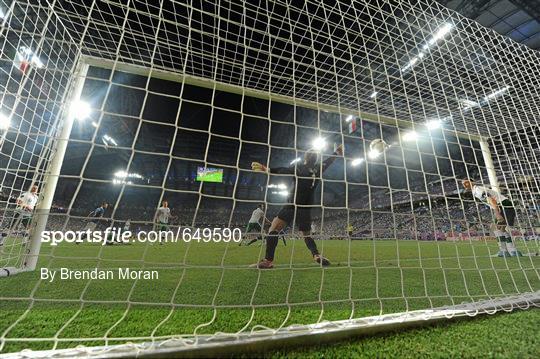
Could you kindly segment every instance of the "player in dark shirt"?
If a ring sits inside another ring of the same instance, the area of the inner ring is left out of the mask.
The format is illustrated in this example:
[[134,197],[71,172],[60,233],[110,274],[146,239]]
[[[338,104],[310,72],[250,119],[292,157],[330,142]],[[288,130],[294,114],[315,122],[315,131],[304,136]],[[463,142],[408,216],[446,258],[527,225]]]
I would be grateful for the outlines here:
[[88,215],[89,221],[85,229],[86,230],[90,229],[88,230],[94,231],[99,225],[100,224],[105,222],[101,219],[104,215],[105,211],[108,207],[108,203],[104,201],[101,205],[94,210]]
[[265,258],[253,266],[262,269],[268,269],[273,268],[273,263],[275,251],[278,241],[278,233],[294,221],[304,237],[305,242],[315,261],[323,266],[331,265],[329,260],[321,256],[318,250],[315,242],[311,236],[311,208],[314,204],[315,190],[319,184],[321,175],[335,160],[336,156],[342,155],[343,151],[342,145],[336,149],[333,155],[320,164],[317,161],[318,157],[316,152],[310,151],[306,152],[303,162],[287,168],[269,168],[257,162],[252,162],[252,169],[256,171],[265,172],[272,174],[289,174],[294,175],[296,187],[291,190],[287,202],[292,204],[288,204],[282,207],[278,214],[273,220],[266,239],[266,249]]

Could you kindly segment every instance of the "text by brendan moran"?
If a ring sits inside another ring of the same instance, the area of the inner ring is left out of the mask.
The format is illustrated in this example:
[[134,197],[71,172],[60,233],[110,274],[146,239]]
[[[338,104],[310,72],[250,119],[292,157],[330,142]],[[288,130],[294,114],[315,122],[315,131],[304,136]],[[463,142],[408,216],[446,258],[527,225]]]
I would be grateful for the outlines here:
[[40,273],[40,278],[45,281],[52,282],[56,280],[118,280],[159,280],[159,272],[156,270],[147,270],[133,269],[125,267],[127,268],[107,269],[100,269],[96,268],[83,270],[77,270],[66,268],[51,269],[45,268],[41,268]]

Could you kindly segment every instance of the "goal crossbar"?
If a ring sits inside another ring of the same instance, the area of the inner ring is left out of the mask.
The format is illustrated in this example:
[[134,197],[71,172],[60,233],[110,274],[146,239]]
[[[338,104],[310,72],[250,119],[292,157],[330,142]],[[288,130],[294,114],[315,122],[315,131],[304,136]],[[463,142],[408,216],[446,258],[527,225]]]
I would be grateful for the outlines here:
[[[415,122],[352,109],[341,106],[337,106],[294,98],[269,92],[239,86],[192,75],[172,72],[154,67],[150,68],[138,65],[98,58],[91,56],[85,55],[81,57],[81,62],[90,66],[119,71],[142,76],[150,76],[153,78],[192,85],[200,87],[219,90],[230,93],[248,96],[311,109],[337,113],[347,116],[348,115],[357,116],[363,120],[375,123],[385,124],[405,128],[414,128]],[[443,129],[444,131],[461,138],[470,140],[479,141],[486,138],[484,136],[462,132],[455,129]]]

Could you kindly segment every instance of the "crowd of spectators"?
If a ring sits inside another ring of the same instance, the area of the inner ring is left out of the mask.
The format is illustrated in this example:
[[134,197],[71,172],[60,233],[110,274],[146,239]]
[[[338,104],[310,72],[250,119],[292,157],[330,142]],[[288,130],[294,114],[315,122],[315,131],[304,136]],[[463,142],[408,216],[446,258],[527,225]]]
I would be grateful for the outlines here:
[[[373,190],[363,197],[357,199],[349,209],[317,209],[313,211],[314,232],[317,238],[389,239],[443,240],[449,237],[462,236],[489,236],[492,228],[493,216],[491,209],[484,205],[463,197],[453,181],[441,183],[428,184],[428,191],[415,187],[408,191]],[[236,207],[189,205],[184,206],[178,205],[172,207],[170,224],[174,227],[223,228],[244,228],[256,204],[252,206],[247,205]],[[152,229],[156,207],[152,206],[111,206],[105,214],[103,223],[121,228],[129,219],[132,231]],[[73,208],[68,211],[63,203],[54,203],[48,220],[47,230],[82,230],[85,226],[89,209]],[[10,205],[11,199],[3,198],[4,209],[0,224],[4,229],[11,219],[14,205]],[[525,223],[522,227],[534,233],[536,225]],[[267,216],[272,220],[278,205],[267,211]]]

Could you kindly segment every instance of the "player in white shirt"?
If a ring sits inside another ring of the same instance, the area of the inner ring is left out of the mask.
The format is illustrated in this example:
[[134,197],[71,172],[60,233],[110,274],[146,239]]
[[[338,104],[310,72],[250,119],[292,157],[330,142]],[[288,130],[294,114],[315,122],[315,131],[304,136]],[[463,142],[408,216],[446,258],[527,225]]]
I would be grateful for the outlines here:
[[[250,245],[258,240],[262,240],[262,224],[267,223],[269,224],[271,222],[265,217],[264,208],[265,208],[264,204],[260,204],[252,213],[251,217],[246,228],[246,234],[252,234],[256,233],[259,235],[245,245]],[[239,245],[243,244],[241,242]]]
[[125,223],[123,228],[123,232],[128,232],[130,229],[131,223],[131,219],[128,219]]
[[472,181],[468,179],[462,181],[463,187],[467,190],[471,190],[474,197],[485,204],[490,206],[495,216],[496,224],[495,237],[496,235],[499,245],[498,257],[517,256],[521,256],[522,255],[516,248],[512,240],[510,232],[508,228],[514,225],[516,213],[513,203],[505,196],[493,189],[483,186],[477,185]]
[[[311,235],[313,236],[317,236],[319,234],[319,229],[320,229],[317,223],[315,221],[311,223]],[[322,232],[320,233],[322,234]]]
[[[169,225],[169,220],[171,216],[171,212],[169,206],[168,208],[168,203],[167,199],[162,201],[162,206],[157,209],[154,218],[155,227],[156,229],[155,230],[160,232],[163,231],[163,232],[168,231]],[[163,241],[160,240],[160,244],[163,244]],[[160,238],[161,240],[161,236],[160,234]]]
[[[29,191],[25,192],[18,197],[16,201],[16,207],[13,218],[10,224],[9,228],[9,232],[16,231],[21,224],[26,231],[31,221],[33,211],[38,200],[38,194],[37,196],[38,186],[33,185]],[[2,233],[2,238],[0,238],[0,245],[4,244],[3,243],[3,237],[8,236],[8,233]]]

